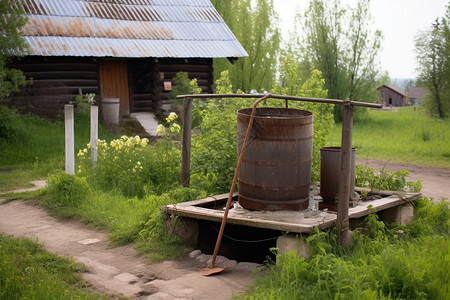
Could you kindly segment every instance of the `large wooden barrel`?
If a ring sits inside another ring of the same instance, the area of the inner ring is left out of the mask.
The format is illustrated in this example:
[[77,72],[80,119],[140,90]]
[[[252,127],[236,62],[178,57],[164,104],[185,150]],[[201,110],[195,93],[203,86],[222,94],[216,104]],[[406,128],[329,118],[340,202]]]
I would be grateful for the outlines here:
[[[275,108],[257,108],[255,117],[250,136],[240,169],[238,185],[239,194],[238,199],[240,205],[248,209],[257,210],[300,210],[308,208],[311,173],[313,128],[313,113],[297,109]],[[238,110],[237,116],[237,133],[238,155],[241,149],[249,123],[252,108]]]

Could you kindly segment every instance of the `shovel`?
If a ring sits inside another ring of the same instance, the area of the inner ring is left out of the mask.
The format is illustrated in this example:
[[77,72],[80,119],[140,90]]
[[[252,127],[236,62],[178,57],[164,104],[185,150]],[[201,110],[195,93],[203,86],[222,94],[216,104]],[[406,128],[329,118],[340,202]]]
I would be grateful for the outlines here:
[[209,276],[220,273],[225,270],[223,269],[225,268],[215,267],[215,263],[223,235],[228,214],[231,205],[232,199],[236,184],[240,168],[244,154],[250,134],[253,123],[257,105],[271,96],[270,92],[264,96],[256,101],[253,106],[251,115],[245,137],[238,160],[232,184],[226,205],[224,214],[219,232],[214,251],[211,262],[207,267],[203,269],[203,276]]

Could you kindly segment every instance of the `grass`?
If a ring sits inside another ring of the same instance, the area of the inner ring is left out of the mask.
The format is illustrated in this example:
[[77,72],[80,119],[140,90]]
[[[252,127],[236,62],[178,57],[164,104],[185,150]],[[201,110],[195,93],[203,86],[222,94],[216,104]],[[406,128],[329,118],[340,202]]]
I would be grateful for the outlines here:
[[[29,115],[27,116],[16,114],[16,123],[13,138],[4,141],[0,139],[0,192],[8,191],[14,188],[29,186],[29,182],[33,180],[46,179],[49,173],[55,170],[64,170],[64,149],[65,145],[64,134],[64,121],[59,121],[53,122]],[[79,149],[85,146],[90,139],[89,116],[87,112],[75,114],[75,149]],[[99,138],[105,139],[111,139],[111,135],[103,126],[99,126]]]
[[[385,111],[369,110],[367,116],[360,119],[355,119],[353,130],[353,147],[357,147],[357,158],[365,158],[389,161],[400,163],[414,164],[440,168],[445,168],[450,169],[450,119],[443,120],[433,119],[426,116],[420,109],[414,111],[412,107],[401,108],[397,111]],[[330,145],[340,145],[342,124],[336,124],[333,130],[329,141]]]
[[108,297],[95,293],[88,288],[88,284],[83,281],[81,277],[81,273],[87,271],[86,267],[73,261],[48,252],[44,250],[43,246],[34,241],[24,238],[14,238],[6,236],[0,234],[0,299],[78,299],[109,299]]
[[448,271],[448,235],[450,211],[447,203],[434,204],[428,200],[422,199],[416,203],[416,213],[414,222],[406,227],[397,225],[390,227],[379,221],[376,214],[371,214],[367,219],[366,225],[354,235],[354,241],[346,251],[337,246],[336,232],[319,232],[306,238],[312,253],[310,260],[297,257],[293,252],[277,256],[277,264],[269,266],[268,274],[257,280],[256,286],[250,289],[241,299],[390,299],[449,299],[450,295],[448,287],[449,276]]

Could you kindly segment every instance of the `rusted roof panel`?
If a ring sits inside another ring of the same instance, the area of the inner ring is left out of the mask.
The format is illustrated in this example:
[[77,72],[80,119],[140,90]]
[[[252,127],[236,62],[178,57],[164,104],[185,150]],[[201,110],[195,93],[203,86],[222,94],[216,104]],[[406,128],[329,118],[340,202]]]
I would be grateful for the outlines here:
[[101,38],[75,37],[24,37],[31,48],[32,55],[43,56],[82,56],[105,57],[188,57],[241,57],[245,51],[240,45],[232,44],[226,41],[198,41],[166,40],[163,42],[155,40],[129,39],[125,42],[119,39]]
[[23,8],[29,16],[28,22],[23,29],[23,34],[30,46],[33,55],[54,56],[77,56],[148,57],[236,57],[248,56],[245,51],[212,5],[209,0],[49,0],[23,0]]

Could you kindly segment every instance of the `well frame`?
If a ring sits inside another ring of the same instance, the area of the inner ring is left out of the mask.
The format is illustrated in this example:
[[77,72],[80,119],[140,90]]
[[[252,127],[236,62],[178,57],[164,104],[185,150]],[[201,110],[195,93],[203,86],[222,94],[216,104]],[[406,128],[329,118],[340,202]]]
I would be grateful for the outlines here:
[[351,164],[352,135],[353,127],[353,107],[357,106],[382,109],[382,105],[378,104],[347,100],[342,100],[318,98],[300,97],[270,94],[191,94],[189,95],[180,95],[176,97],[183,100],[183,111],[182,118],[183,126],[182,151],[181,184],[188,188],[190,184],[190,167],[191,145],[192,117],[192,101],[195,98],[203,99],[208,98],[212,99],[221,98],[260,98],[265,97],[275,99],[285,100],[285,107],[288,108],[288,101],[298,101],[340,105],[343,105],[343,115],[342,126],[340,167],[339,188],[338,196],[336,224],[338,231],[338,238],[341,246],[346,247],[351,243],[351,233],[349,229],[349,208],[350,186]]

